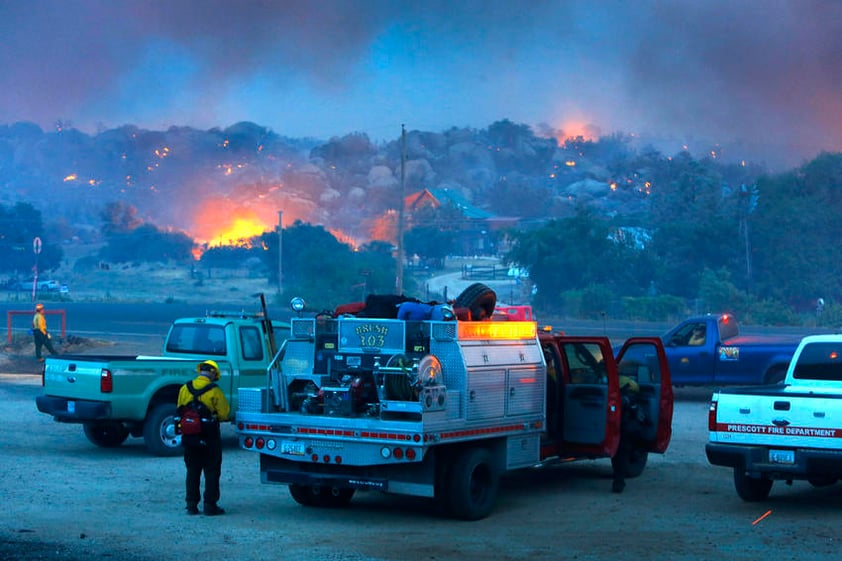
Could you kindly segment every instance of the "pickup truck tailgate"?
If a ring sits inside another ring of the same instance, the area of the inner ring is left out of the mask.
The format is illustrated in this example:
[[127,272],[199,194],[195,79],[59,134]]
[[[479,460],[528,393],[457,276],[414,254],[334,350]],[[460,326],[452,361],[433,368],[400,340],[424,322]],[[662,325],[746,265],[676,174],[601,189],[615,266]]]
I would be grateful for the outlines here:
[[734,444],[746,444],[766,446],[810,448],[842,448],[842,392],[823,392],[820,397],[808,389],[791,386],[768,386],[762,387],[731,389],[713,394],[709,422],[710,442]]
[[102,377],[102,370],[107,367],[107,363],[71,357],[63,358],[48,358],[45,364],[44,377],[44,394],[49,395],[55,395],[67,398],[84,398],[89,399],[100,394],[100,385]]

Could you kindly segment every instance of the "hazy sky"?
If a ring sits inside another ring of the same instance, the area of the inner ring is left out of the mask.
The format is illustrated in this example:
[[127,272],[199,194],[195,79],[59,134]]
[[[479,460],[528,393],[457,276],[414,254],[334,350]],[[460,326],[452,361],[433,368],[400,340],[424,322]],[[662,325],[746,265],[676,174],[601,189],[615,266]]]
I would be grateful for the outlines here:
[[579,1],[293,0],[0,0],[0,125],[33,120],[48,131],[59,118],[86,132],[128,124],[158,130],[175,125],[209,129],[248,120],[286,136],[327,138],[362,131],[376,141],[398,138],[401,127],[437,132],[456,126],[483,128],[501,119],[580,134],[587,125],[604,134],[620,131],[681,141],[697,139],[762,147],[765,158],[793,158],[795,164],[823,150],[842,151],[842,2],[835,0],[587,0]]

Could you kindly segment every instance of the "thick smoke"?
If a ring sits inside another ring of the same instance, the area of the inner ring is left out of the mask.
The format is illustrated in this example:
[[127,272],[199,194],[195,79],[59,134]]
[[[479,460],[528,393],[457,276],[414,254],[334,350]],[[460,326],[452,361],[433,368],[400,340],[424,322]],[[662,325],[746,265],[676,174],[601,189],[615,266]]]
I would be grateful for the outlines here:
[[0,125],[29,119],[48,129],[60,119],[88,132],[129,123],[154,130],[176,125],[210,128],[248,119],[288,136],[333,136],[361,130],[375,137],[395,138],[403,121],[418,129],[438,131],[454,126],[484,127],[499,119],[560,128],[571,120],[597,126],[604,132],[623,131],[682,142],[693,138],[740,145],[772,162],[780,157],[798,162],[822,150],[842,150],[842,110],[839,93],[842,82],[842,3],[825,0],[732,0],[614,1],[444,1],[374,0],[194,1],[0,0]]

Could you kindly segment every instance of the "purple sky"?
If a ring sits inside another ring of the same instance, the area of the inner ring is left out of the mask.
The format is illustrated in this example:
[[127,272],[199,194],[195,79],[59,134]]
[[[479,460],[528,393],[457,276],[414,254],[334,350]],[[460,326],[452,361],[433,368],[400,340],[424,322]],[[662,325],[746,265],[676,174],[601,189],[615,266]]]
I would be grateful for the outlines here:
[[751,157],[761,156],[770,164],[796,165],[822,151],[842,151],[842,2],[835,0],[585,0],[581,1],[293,0],[0,0],[0,125],[32,120],[48,130],[60,119],[88,133],[129,123],[158,131],[174,125],[210,129],[248,120],[286,136],[327,138],[362,131],[376,141],[397,139],[401,127],[437,132],[456,126],[483,128],[502,118],[533,126],[537,132],[553,129],[579,133],[585,125],[604,134],[621,132],[668,140],[665,151],[673,153],[686,141],[741,143]]

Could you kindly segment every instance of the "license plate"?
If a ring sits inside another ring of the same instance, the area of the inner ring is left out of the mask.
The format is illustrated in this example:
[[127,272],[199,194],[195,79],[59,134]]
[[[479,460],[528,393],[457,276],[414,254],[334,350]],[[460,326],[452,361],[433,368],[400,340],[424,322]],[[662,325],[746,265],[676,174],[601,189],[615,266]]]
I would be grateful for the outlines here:
[[769,463],[789,464],[793,464],[795,460],[794,454],[794,450],[769,450]]
[[71,414],[75,414],[75,401],[68,401],[67,404],[67,412]]
[[281,441],[280,452],[285,455],[301,456],[305,455],[305,447],[304,443],[299,442],[285,441]]

